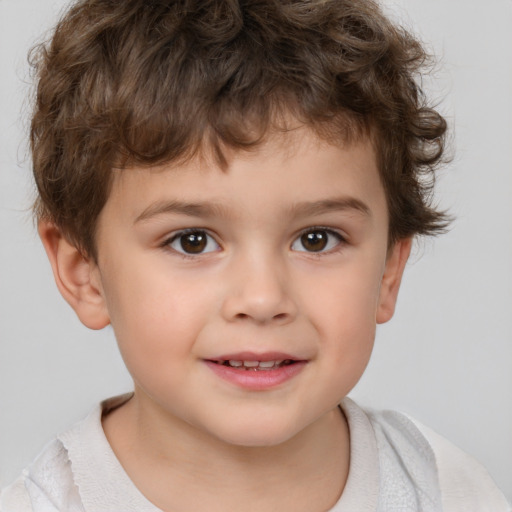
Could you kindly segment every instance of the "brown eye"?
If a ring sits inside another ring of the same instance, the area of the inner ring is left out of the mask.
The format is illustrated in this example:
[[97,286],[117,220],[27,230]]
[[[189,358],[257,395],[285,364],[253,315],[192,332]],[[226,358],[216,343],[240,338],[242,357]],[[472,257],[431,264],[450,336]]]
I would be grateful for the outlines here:
[[301,236],[301,243],[304,248],[308,251],[317,252],[325,249],[327,245],[328,237],[326,231],[316,231],[312,232],[306,233]]
[[180,244],[183,250],[188,253],[202,253],[206,246],[207,240],[205,234],[200,232],[195,233],[188,233],[180,237]]
[[291,248],[296,251],[307,252],[325,252],[331,250],[343,241],[343,237],[339,234],[337,232],[326,229],[312,229],[312,230],[304,232],[299,238],[294,241]]
[[218,245],[212,237],[204,231],[198,230],[196,231],[188,231],[179,233],[173,237],[169,245],[176,251],[180,253],[197,255],[214,251],[219,249]]

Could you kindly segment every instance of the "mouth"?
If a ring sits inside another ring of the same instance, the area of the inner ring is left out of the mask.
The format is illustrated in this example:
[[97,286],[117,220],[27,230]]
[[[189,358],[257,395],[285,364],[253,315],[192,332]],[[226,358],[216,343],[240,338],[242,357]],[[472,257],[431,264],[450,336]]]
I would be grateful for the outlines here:
[[242,371],[270,371],[274,370],[297,363],[298,361],[291,359],[285,359],[267,360],[263,361],[259,360],[249,360],[229,359],[227,360],[220,360],[210,361],[216,364]]
[[257,353],[249,351],[227,354],[205,360],[206,365],[220,378],[240,388],[252,391],[260,391],[274,389],[284,384],[301,373],[309,361],[281,352],[273,352]]

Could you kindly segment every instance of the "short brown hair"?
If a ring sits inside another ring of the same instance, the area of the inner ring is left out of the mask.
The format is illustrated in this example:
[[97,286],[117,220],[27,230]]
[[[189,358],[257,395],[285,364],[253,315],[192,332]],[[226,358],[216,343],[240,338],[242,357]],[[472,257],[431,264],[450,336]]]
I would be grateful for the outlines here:
[[116,0],[80,0],[72,6],[58,24],[50,41],[35,48],[31,57],[38,81],[31,135],[34,173],[39,195],[36,205],[37,217],[53,221],[84,254],[97,258],[94,237],[97,218],[108,197],[114,166],[162,164],[194,156],[207,143],[223,164],[222,146],[248,150],[263,141],[271,129],[283,129],[285,113],[316,130],[321,137],[345,140],[363,133],[372,134],[390,214],[389,234],[390,242],[417,234],[434,234],[446,228],[448,217],[431,206],[431,195],[434,172],[443,154],[446,121],[436,110],[428,106],[416,78],[427,57],[420,43],[402,28],[391,23],[372,0]]

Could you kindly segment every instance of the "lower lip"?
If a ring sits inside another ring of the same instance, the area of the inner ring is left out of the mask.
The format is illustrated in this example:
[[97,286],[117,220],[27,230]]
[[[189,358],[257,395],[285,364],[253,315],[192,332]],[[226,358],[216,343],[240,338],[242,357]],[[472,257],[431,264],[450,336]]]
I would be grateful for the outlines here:
[[242,370],[209,361],[205,361],[206,365],[219,377],[239,387],[251,390],[266,390],[280,385],[291,379],[300,373],[306,365],[306,361],[299,361],[289,365],[285,365],[271,370]]

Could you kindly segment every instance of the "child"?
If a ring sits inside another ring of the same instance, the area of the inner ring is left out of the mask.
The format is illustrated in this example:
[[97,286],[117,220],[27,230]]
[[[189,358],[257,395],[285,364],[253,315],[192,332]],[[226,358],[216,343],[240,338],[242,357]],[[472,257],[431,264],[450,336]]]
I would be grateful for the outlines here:
[[2,496],[2,510],[168,511],[243,510],[338,511],[504,511],[510,508],[483,469],[434,433],[400,413],[367,413],[345,397],[364,371],[372,349],[376,324],[391,319],[413,236],[443,231],[448,217],[429,205],[429,180],[442,156],[446,122],[426,104],[414,77],[426,55],[413,37],[390,24],[369,0],[291,2],[214,0],[203,2],[85,0],[77,3],[60,23],[50,45],[38,54],[39,83],[31,136],[38,201],[39,231],[61,292],[85,325],[96,330],[111,324],[134,383],[134,393],[106,401],[85,420],[58,437]]

